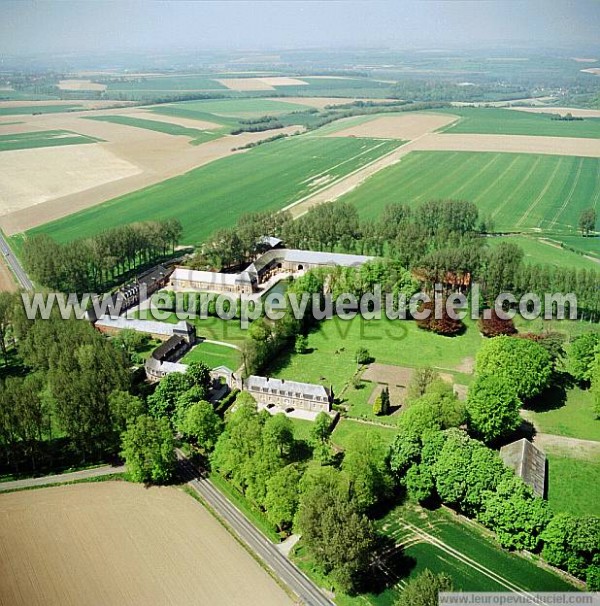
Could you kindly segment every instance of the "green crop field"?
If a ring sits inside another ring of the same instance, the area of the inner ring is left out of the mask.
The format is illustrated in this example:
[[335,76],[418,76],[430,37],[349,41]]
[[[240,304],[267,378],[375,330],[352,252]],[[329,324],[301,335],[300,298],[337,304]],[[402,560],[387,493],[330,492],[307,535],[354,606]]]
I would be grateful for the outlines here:
[[83,109],[79,104],[66,104],[64,105],[49,105],[45,106],[39,105],[8,107],[0,107],[0,116],[13,115],[39,114],[52,113],[59,113]]
[[109,115],[103,116],[95,116],[86,119],[115,123],[137,128],[141,128],[177,136],[186,136],[193,140],[190,142],[195,145],[219,138],[223,133],[223,129],[211,130],[202,130],[190,128],[175,124],[156,120],[148,120],[141,118],[134,118],[127,116]]
[[[593,237],[583,237],[580,235],[574,235],[558,234],[555,239],[562,243],[566,247],[572,248],[584,254],[600,259],[600,236],[597,235]],[[600,226],[597,224],[597,230]]]
[[205,91],[227,91],[226,87],[214,79],[201,75],[160,75],[158,76],[147,76],[141,77],[116,79],[106,82],[108,91],[113,92],[182,92]]
[[414,576],[427,567],[434,572],[447,572],[453,579],[455,590],[476,591],[510,591],[519,588],[526,591],[575,591],[574,587],[557,575],[520,556],[502,550],[484,530],[476,524],[461,521],[453,514],[444,508],[433,511],[427,510],[412,504],[408,504],[394,510],[383,519],[380,526],[385,534],[400,542],[419,536],[419,531],[423,531],[441,542],[430,541],[427,536],[422,536],[421,541],[404,549],[403,555],[411,566],[410,577]]
[[[549,265],[555,267],[568,267],[580,269],[600,269],[599,264],[595,261],[552,242],[534,237],[520,236],[501,236],[488,239],[489,246],[494,247],[504,242],[517,244],[524,252],[524,258],[525,262]],[[600,246],[600,241],[596,243]],[[585,238],[579,238],[581,241]]]
[[193,118],[196,114],[198,119],[206,119],[210,120],[209,115],[218,116],[226,118],[253,118],[268,115],[276,115],[289,113],[295,111],[306,111],[307,107],[303,105],[268,99],[252,98],[205,100],[184,102],[155,106],[148,108],[155,112],[171,115],[183,116]]
[[379,98],[383,98],[387,97],[391,94],[393,85],[387,82],[383,82],[368,78],[325,78],[302,77],[298,78],[309,85],[285,86],[275,87],[278,93],[282,93],[291,96],[313,96],[352,97],[363,98],[368,97]]
[[497,231],[537,229],[555,231],[566,230],[576,232],[580,210],[597,204],[600,199],[600,159],[527,154],[432,151],[434,152],[411,152],[398,163],[384,169],[372,176],[362,185],[344,196],[342,200],[355,204],[363,217],[376,217],[388,203],[402,202],[414,205],[433,199],[461,199],[475,202],[482,214],[492,217]]
[[180,362],[187,364],[194,362],[203,362],[212,368],[224,365],[236,371],[240,364],[240,354],[238,350],[213,343],[201,342],[188,353],[184,357]]
[[63,130],[50,130],[48,131],[39,131],[26,133],[10,134],[0,135],[0,151],[8,151],[33,148],[49,147],[71,145],[95,143],[101,140],[99,139],[69,131]]
[[323,139],[292,137],[254,148],[243,154],[222,159],[196,169],[182,175],[82,211],[27,232],[28,234],[45,233],[62,242],[93,235],[105,229],[136,221],[178,218],[183,226],[183,243],[195,244],[212,234],[216,229],[233,225],[239,215],[245,212],[277,210],[319,189],[323,179],[330,179],[330,183],[396,148],[398,142],[350,139]]
[[547,452],[548,464],[547,484],[548,492],[548,502],[554,511],[566,512],[578,516],[590,515],[600,517],[600,459],[592,459],[588,460],[577,457],[573,457]]
[[537,114],[508,109],[492,108],[480,108],[462,107],[435,111],[453,114],[462,117],[458,121],[444,128],[443,131],[449,133],[488,134],[579,137],[590,138],[600,138],[600,118],[586,118],[582,120],[565,121],[553,119],[549,114]]

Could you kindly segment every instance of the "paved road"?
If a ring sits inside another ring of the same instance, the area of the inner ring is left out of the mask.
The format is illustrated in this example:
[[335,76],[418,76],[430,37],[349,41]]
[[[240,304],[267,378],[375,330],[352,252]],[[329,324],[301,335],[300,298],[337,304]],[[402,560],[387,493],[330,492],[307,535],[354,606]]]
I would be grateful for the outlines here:
[[228,525],[239,537],[274,573],[285,584],[308,606],[332,606],[333,602],[328,599],[315,584],[291,562],[277,550],[276,546],[268,539],[224,496],[215,488],[207,477],[202,473],[185,457],[181,451],[177,451],[182,474],[189,484]]
[[10,268],[15,276],[21,287],[30,291],[34,288],[32,283],[17,257],[13,253],[3,233],[0,230],[0,251],[6,263]]
[[125,466],[115,466],[105,465],[99,467],[73,472],[12,481],[4,482],[0,482],[0,492],[31,487],[38,487],[58,483],[62,483],[120,473],[126,472]]

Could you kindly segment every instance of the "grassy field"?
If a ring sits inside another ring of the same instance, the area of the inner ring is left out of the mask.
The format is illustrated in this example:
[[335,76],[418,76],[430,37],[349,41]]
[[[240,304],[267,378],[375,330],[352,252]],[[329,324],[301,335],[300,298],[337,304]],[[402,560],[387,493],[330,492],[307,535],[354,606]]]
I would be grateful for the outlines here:
[[191,139],[190,143],[196,145],[219,138],[223,134],[221,129],[216,130],[203,130],[184,127],[180,125],[154,120],[148,120],[126,116],[110,115],[87,118],[93,120],[110,122],[138,128],[146,129],[176,136],[185,136]]
[[82,211],[32,230],[28,234],[45,233],[62,242],[93,235],[103,230],[123,224],[150,219],[178,218],[183,226],[182,244],[197,244],[217,229],[233,225],[240,213],[279,209],[319,189],[324,180],[334,181],[397,147],[396,142],[352,139],[323,139],[292,137],[255,148],[243,154],[232,156],[198,168],[182,175]]
[[[240,346],[246,337],[246,331],[241,328],[239,320],[232,320],[228,321],[215,317],[208,317],[206,318],[195,318],[187,320],[196,327],[198,337],[216,341],[221,341]],[[173,312],[155,319],[162,321],[172,323],[176,323],[180,321]],[[136,311],[135,316],[143,319],[154,319],[149,316],[145,318],[141,313]]]
[[[435,572],[446,571],[453,578],[455,589],[469,591],[510,591],[499,578],[493,579],[486,575],[485,569],[500,576],[506,583],[515,585],[527,591],[566,591],[573,590],[572,586],[553,573],[539,567],[534,563],[515,554],[509,553],[499,548],[490,536],[478,525],[464,521],[445,509],[430,511],[412,504],[408,504],[391,512],[382,522],[382,530],[389,536],[400,542],[415,536],[415,529],[421,530],[439,540],[459,553],[445,551],[437,544],[433,544],[424,536],[423,541],[403,551],[404,556],[413,561],[414,566],[410,573],[411,578],[427,567]],[[476,569],[473,564],[481,568]]]
[[49,105],[45,106],[39,105],[26,106],[8,107],[0,107],[0,116],[13,115],[34,114],[57,113],[83,109],[79,104],[66,104],[64,105]]
[[588,460],[547,452],[548,464],[547,484],[548,494],[548,501],[553,510],[570,513],[577,516],[589,515],[600,516],[600,460]]
[[[507,237],[499,237],[489,238],[488,242],[491,247],[496,246],[502,242],[512,243],[516,244],[523,249],[525,262],[549,265],[555,267],[569,267],[579,269],[593,269],[600,270],[600,266],[597,262],[566,248],[562,248],[555,243],[533,237],[521,236],[511,236]],[[596,243],[600,246],[600,242]]]
[[332,442],[336,445],[342,448],[346,448],[356,440],[361,440],[366,432],[373,432],[378,434],[381,438],[384,444],[391,444],[397,432],[395,428],[391,427],[385,427],[370,425],[349,419],[340,419],[337,424],[332,435]]
[[435,110],[461,116],[460,120],[444,129],[446,133],[485,134],[554,136],[593,138],[600,138],[600,118],[587,118],[583,120],[566,121],[554,120],[547,114],[537,114],[498,108],[476,108],[464,107],[441,110]]
[[112,93],[117,92],[129,93],[142,92],[146,93],[153,92],[171,92],[210,91],[214,90],[227,91],[226,87],[217,81],[204,75],[181,75],[171,75],[149,76],[133,78],[124,78],[107,82],[107,90]]
[[[366,347],[377,363],[411,367],[432,366],[444,371],[456,372],[462,380],[460,365],[473,359],[483,340],[474,322],[466,319],[467,328],[464,334],[456,337],[446,337],[423,331],[413,321],[387,320],[384,315],[381,320],[366,320],[360,317],[347,321],[335,318],[321,322],[316,330],[308,334],[308,346],[310,353],[304,354],[290,353],[282,356],[269,369],[270,375],[285,378],[332,385],[335,393],[339,393],[356,371],[355,352],[360,347]],[[361,393],[366,392],[369,388],[364,388]]]
[[238,350],[225,346],[212,343],[201,342],[185,355],[181,362],[187,364],[194,362],[203,362],[212,368],[224,365],[235,371],[240,365],[240,355]]
[[540,432],[587,440],[600,441],[600,420],[597,420],[593,409],[593,396],[589,390],[583,390],[579,388],[573,388],[567,392],[566,402],[548,400],[545,404],[545,410],[538,412],[526,410],[527,419],[534,423]]
[[[255,98],[231,99],[206,100],[183,102],[157,106],[148,108],[155,112],[193,118],[196,113],[198,119],[206,119],[207,115],[220,116],[226,118],[254,118],[266,115],[276,115],[289,113],[295,111],[307,111],[307,106],[274,100]],[[184,110],[184,115],[179,111]]]
[[10,151],[24,149],[47,147],[95,143],[101,140],[90,136],[82,135],[74,132],[63,130],[50,130],[48,131],[39,131],[27,133],[10,134],[0,135],[0,151]]
[[384,169],[371,177],[363,184],[341,199],[356,205],[362,217],[377,217],[386,204],[402,202],[414,205],[433,199],[461,199],[475,202],[482,214],[492,217],[497,231],[539,229],[551,231],[565,230],[576,233],[579,211],[597,203],[600,198],[600,159],[526,154],[455,152],[412,152],[396,164]]
[[600,260],[600,236],[590,237],[583,237],[579,235],[564,235],[560,234],[556,236],[557,240],[564,244],[564,246],[569,247]]

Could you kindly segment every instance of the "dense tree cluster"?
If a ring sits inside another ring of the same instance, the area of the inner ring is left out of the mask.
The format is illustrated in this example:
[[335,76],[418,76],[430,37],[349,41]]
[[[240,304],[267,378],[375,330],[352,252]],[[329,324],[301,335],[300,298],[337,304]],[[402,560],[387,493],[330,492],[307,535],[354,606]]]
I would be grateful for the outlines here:
[[201,249],[191,263],[192,267],[217,269],[238,267],[248,263],[265,249],[264,235],[280,237],[288,247],[356,253],[389,258],[411,271],[427,290],[437,283],[443,284],[447,291],[466,290],[475,281],[481,286],[486,305],[491,306],[499,293],[512,293],[517,299],[530,292],[541,298],[541,310],[545,311],[545,293],[575,293],[579,318],[596,321],[600,315],[599,271],[591,269],[578,269],[525,263],[523,250],[514,243],[504,242],[488,247],[484,235],[494,230],[489,218],[479,216],[477,207],[470,202],[455,200],[427,201],[415,209],[405,204],[391,204],[385,207],[378,218],[361,220],[355,206],[340,201],[322,204],[312,208],[304,215],[294,221],[289,213],[268,213],[243,216],[234,228],[219,231]]
[[536,342],[526,339],[520,339],[504,336],[499,336],[484,343],[477,353],[476,362],[476,371],[479,376],[490,375],[498,377],[504,384],[511,387],[517,397],[522,400],[530,399],[536,396],[549,384],[552,374],[552,361],[549,353],[543,346]]
[[56,291],[80,293],[87,292],[101,292],[137,269],[155,262],[173,252],[182,234],[182,227],[178,220],[172,220],[137,223],[121,226],[101,232],[91,238],[75,240],[65,244],[58,243],[45,234],[34,236],[25,240],[23,246],[23,258],[26,269],[37,283]]
[[111,399],[115,391],[127,390],[129,383],[128,363],[124,354],[86,322],[72,320],[66,321],[53,317],[48,320],[24,321],[18,320],[23,308],[15,304],[11,312],[11,331],[15,336],[18,355],[28,372],[25,376],[9,377],[0,384],[0,447],[7,467],[17,471],[22,467],[33,469],[52,466],[55,451],[60,450],[65,458],[69,450],[80,460],[101,457],[117,448],[123,411],[119,406],[111,406]]

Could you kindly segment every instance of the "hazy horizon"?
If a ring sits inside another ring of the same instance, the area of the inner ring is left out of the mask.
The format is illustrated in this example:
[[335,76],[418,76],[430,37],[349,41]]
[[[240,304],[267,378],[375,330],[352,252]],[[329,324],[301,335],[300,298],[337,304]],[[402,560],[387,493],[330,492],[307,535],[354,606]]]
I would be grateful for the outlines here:
[[489,1],[361,2],[144,2],[137,1],[109,2],[102,0],[91,2],[16,2],[9,0],[0,5],[0,53],[6,55],[30,55],[42,53],[178,52],[209,50],[253,50],[319,48],[352,48],[385,47],[395,49],[415,48],[528,47],[600,47],[600,3],[590,0],[559,1],[550,3],[539,0]]

